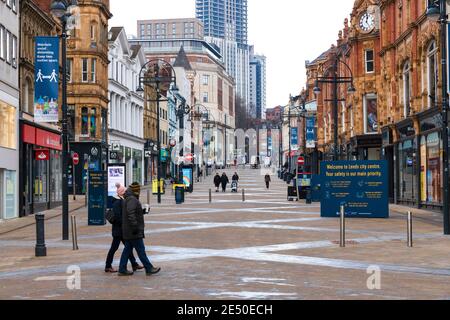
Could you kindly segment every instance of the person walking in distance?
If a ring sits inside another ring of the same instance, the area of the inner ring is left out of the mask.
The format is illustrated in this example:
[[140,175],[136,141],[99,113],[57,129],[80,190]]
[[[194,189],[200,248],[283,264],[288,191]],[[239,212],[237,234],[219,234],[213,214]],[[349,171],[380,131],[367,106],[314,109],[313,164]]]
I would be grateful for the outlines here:
[[221,178],[222,192],[226,192],[226,188],[229,182],[228,175],[227,177],[226,173],[223,173]]
[[[105,267],[105,273],[118,273],[112,266],[114,256],[118,249],[121,243],[125,243],[123,239],[122,228],[122,208],[124,196],[126,191],[125,187],[119,184],[116,185],[117,191],[117,195],[114,200],[112,209],[113,215],[113,220],[111,221],[112,227],[112,232],[113,240],[109,251],[107,257]],[[129,256],[129,260],[132,266],[133,271],[141,270],[145,268],[139,265],[136,260],[134,256],[132,250]]]
[[266,188],[269,189],[270,187],[271,178],[269,174],[266,174],[265,177],[264,181],[265,179]]
[[235,172],[232,178],[232,182],[233,181],[239,182],[239,174],[238,176],[237,172]]
[[141,188],[139,184],[135,182],[127,189],[124,195],[123,208],[122,228],[123,232],[123,238],[125,241],[125,246],[120,261],[119,276],[130,276],[134,273],[127,270],[127,260],[133,248],[135,249],[141,262],[143,263],[147,276],[149,276],[160,272],[161,268],[157,268],[152,265],[147,256],[145,249],[144,239],[145,237],[145,230],[144,211],[142,205],[139,200],[140,190]]
[[214,178],[214,184],[216,188],[216,192],[219,192],[219,190],[221,182],[221,178],[219,174],[217,172],[216,175]]

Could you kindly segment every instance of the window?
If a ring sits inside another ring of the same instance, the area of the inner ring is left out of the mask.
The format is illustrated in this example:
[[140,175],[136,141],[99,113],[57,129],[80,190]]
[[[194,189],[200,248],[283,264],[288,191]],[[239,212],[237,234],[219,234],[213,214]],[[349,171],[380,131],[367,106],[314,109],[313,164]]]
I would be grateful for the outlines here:
[[0,146],[3,147],[12,149],[16,148],[16,108],[0,100]]
[[87,58],[83,58],[82,61],[82,82],[88,82],[88,60]]
[[4,26],[0,24],[0,59],[5,60],[6,56],[6,36],[5,34],[6,30]]
[[204,85],[208,85],[209,83],[209,75],[203,75],[202,84]]
[[203,95],[202,101],[205,103],[208,103],[209,101],[208,92],[204,92]]
[[12,35],[11,36],[11,63],[14,68],[17,68],[17,37]]
[[365,59],[366,73],[373,73],[374,71],[374,51],[372,50],[366,50],[365,53]]
[[93,24],[91,24],[90,28],[90,32],[91,40],[94,41],[96,40],[96,26],[94,22]]
[[427,55],[428,85],[427,84],[428,92],[428,107],[431,108],[436,106],[437,92],[438,91],[437,84],[438,75],[437,60],[437,48],[434,40],[429,46],[427,51]]
[[9,64],[11,64],[11,43],[12,45],[11,33],[8,31],[6,31],[6,62]]
[[96,136],[96,119],[97,117],[96,112],[96,108],[92,108],[91,110],[90,121],[90,136],[91,138],[95,138]]
[[96,82],[96,60],[94,57],[91,61],[91,82],[94,83]]
[[404,116],[405,118],[409,116],[411,111],[411,77],[410,73],[411,71],[409,62],[406,62],[403,69],[403,94],[404,112]]
[[364,101],[364,115],[365,119],[364,128],[366,134],[373,134],[378,132],[378,122],[377,117],[378,119],[377,106],[377,96],[372,94],[368,95],[366,95]]
[[87,107],[83,107],[81,113],[81,135],[86,136],[87,136],[89,132],[89,128],[88,117],[89,117],[88,113],[88,109]]
[[72,77],[73,63],[73,59],[69,58],[71,59],[67,59],[67,80],[70,84],[72,81]]

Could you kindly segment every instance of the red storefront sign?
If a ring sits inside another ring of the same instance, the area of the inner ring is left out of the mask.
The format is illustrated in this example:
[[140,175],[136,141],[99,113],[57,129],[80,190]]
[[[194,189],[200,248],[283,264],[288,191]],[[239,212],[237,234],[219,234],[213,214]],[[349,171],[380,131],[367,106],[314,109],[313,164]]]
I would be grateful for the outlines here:
[[24,142],[42,147],[62,151],[61,136],[59,135],[42,129],[36,128],[32,126],[24,124],[23,127],[23,140]]
[[38,161],[48,161],[50,158],[50,152],[51,151],[42,149],[40,150],[35,150],[35,160]]

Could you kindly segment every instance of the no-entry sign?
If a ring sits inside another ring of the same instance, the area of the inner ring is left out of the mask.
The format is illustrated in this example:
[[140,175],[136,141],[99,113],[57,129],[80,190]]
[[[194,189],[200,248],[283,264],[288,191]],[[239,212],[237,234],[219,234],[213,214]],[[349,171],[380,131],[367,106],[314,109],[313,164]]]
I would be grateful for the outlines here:
[[305,163],[305,158],[301,156],[300,156],[297,161],[298,165],[304,165]]
[[76,153],[74,153],[72,159],[73,159],[73,163],[74,165],[78,165],[79,163],[79,155]]

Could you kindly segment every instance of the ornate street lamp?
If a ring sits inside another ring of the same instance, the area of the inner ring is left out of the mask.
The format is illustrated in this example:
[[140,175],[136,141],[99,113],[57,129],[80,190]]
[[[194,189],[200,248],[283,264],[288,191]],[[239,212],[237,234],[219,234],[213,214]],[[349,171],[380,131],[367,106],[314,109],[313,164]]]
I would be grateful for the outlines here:
[[[353,76],[350,67],[336,56],[334,60],[333,65],[327,69],[322,77],[318,77],[315,82],[315,86],[313,90],[314,94],[317,95],[321,94],[321,89],[318,84],[332,84],[333,90],[333,99],[327,101],[333,101],[334,125],[334,161],[337,161],[339,153],[338,148],[338,86],[340,84],[348,84],[349,86],[347,90],[348,94],[354,94],[356,90],[353,84]],[[351,77],[338,76],[339,66],[340,64],[344,66],[350,73]],[[332,73],[331,77],[329,74],[330,70]]]
[[154,59],[147,62],[141,69],[139,76],[139,86],[136,92],[144,92],[145,86],[152,87],[156,92],[156,99],[149,99],[148,102],[156,102],[157,116],[157,144],[158,154],[157,185],[158,203],[161,204],[161,177],[162,173],[161,166],[161,150],[160,123],[160,102],[165,101],[169,101],[165,98],[164,100],[162,93],[163,91],[168,92],[176,82],[176,74],[172,65],[161,59]]
[[77,0],[67,1],[63,0],[61,1],[52,1],[50,8],[51,12],[55,17],[59,18],[62,25],[62,32],[61,36],[62,42],[62,75],[63,73],[62,82],[62,133],[61,137],[62,141],[62,200],[62,228],[63,240],[69,240],[69,210],[68,195],[68,176],[67,172],[69,152],[68,134],[67,93],[67,25],[69,18],[73,15],[69,12],[71,7],[77,5]]
[[442,153],[444,169],[443,186],[443,205],[444,227],[444,235],[450,235],[450,215],[449,192],[449,149],[448,114],[448,92],[447,55],[447,9],[445,0],[428,0],[427,17],[435,21],[439,21],[440,25],[440,38],[442,69],[442,129],[443,151]]

